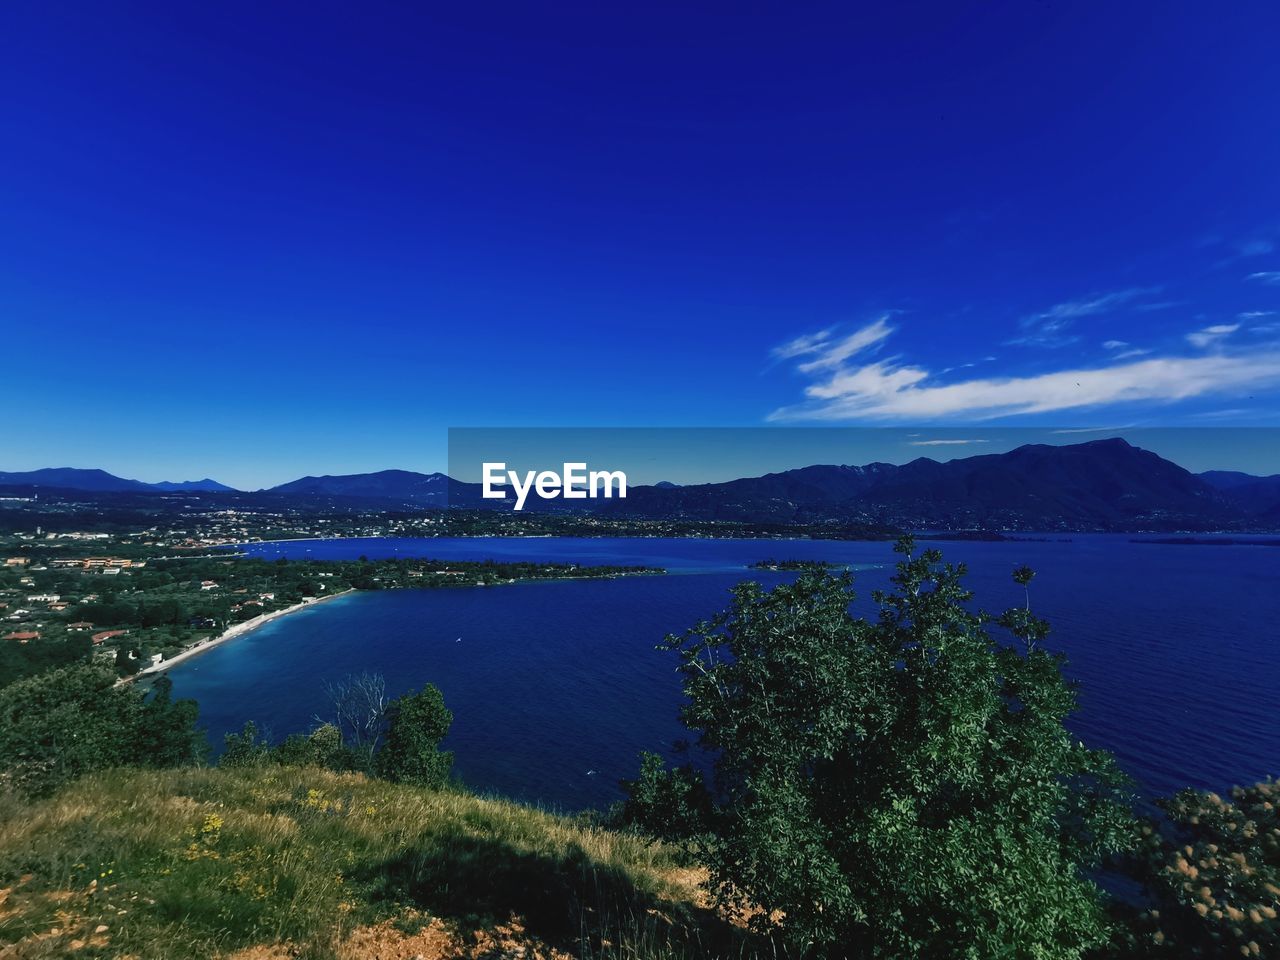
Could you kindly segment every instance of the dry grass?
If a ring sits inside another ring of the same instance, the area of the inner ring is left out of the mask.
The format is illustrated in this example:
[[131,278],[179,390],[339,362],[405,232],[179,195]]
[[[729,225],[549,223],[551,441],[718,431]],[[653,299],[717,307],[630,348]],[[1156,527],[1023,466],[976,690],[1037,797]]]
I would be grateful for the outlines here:
[[452,791],[424,791],[317,769],[117,771],[80,780],[52,799],[29,807],[11,798],[0,805],[0,958],[133,957],[341,958],[390,957],[650,957],[746,955],[750,944],[700,905],[697,872],[681,867],[673,851],[635,836],[506,802]]

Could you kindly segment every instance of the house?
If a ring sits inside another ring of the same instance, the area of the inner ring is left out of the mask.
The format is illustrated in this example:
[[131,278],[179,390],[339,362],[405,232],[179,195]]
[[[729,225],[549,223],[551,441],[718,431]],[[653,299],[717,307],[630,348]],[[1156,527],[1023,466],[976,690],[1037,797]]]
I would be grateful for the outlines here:
[[2,638],[4,640],[13,640],[23,643],[40,638],[40,633],[36,631],[16,631],[10,633]]
[[27,566],[30,562],[30,558],[26,557],[10,557],[5,560],[5,565],[12,567]]
[[103,568],[100,572],[104,575],[117,575],[122,571],[117,567]]
[[218,582],[210,580],[201,581],[201,590],[210,590],[218,588]]
[[27,596],[27,601],[35,603],[57,603],[60,599],[60,595],[52,594],[36,594]]
[[92,635],[91,640],[92,644],[98,644],[108,639],[127,634],[128,630],[119,629],[115,630],[109,630],[97,633]]
[[259,594],[259,599],[263,601],[271,601],[275,600],[276,593],[270,592]]
[[67,630],[78,632],[81,632],[93,629],[94,625],[92,622],[80,621],[68,624]]

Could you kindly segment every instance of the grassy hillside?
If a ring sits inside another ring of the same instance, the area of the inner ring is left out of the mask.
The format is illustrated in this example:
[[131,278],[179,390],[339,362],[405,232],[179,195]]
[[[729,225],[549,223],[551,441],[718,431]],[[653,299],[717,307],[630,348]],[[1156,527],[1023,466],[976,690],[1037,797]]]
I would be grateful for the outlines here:
[[673,849],[511,803],[448,791],[428,791],[314,769],[269,768],[257,770],[184,769],[160,771],[115,771],[81,779],[51,799],[30,804],[13,801],[0,810],[0,957],[232,957],[244,960],[285,958],[500,957],[664,957],[748,952],[731,927],[698,906],[697,873],[682,867]]

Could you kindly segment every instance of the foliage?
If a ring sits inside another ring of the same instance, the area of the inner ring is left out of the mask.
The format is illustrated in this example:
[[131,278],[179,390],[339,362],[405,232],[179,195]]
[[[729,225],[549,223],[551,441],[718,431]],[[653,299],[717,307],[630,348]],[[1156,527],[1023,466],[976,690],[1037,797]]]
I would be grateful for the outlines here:
[[252,721],[246,721],[239,733],[228,733],[224,735],[224,749],[217,762],[220,767],[235,769],[262,766],[271,761],[271,745],[265,737],[260,737],[256,724]]
[[651,835],[669,841],[688,840],[706,829],[712,810],[712,799],[700,774],[691,767],[666,768],[663,757],[646,751],[641,756],[640,772],[636,780],[621,783],[627,795],[618,816],[621,823],[634,826]]
[[91,642],[88,634],[71,634],[62,640],[42,641],[27,643],[5,642],[0,644],[0,687],[19,679],[88,659],[91,653]]
[[162,673],[153,683],[151,694],[143,701],[136,740],[134,762],[143,766],[162,768],[189,764],[203,758],[206,748],[205,734],[196,727],[198,707],[194,700],[186,699],[174,701],[172,697],[172,681]]
[[201,739],[195,729],[196,709],[193,701],[171,701],[168,684],[159,684],[151,700],[133,686],[119,687],[109,672],[85,665],[73,665],[21,680],[0,689],[0,779],[24,793],[41,794],[83,774],[120,765],[166,766],[193,762],[198,759]]
[[128,678],[134,676],[141,670],[140,660],[135,651],[123,646],[116,650],[114,662],[117,673]]
[[1149,830],[1149,840],[1139,876],[1152,903],[1136,919],[1124,955],[1143,958],[1278,957],[1280,948],[1280,783],[1269,781],[1233,790],[1229,800],[1210,792],[1184,790],[1162,804],[1168,819]]
[[452,753],[438,749],[452,722],[452,714],[445,705],[441,691],[429,683],[418,693],[405,695],[393,701],[387,709],[388,724],[385,745],[377,756],[377,767],[380,774],[391,781],[415,784],[421,786],[440,786],[447,782],[453,759]]
[[[374,772],[378,764],[378,753],[389,724],[389,712],[392,705],[385,694],[385,680],[381,674],[361,673],[324,686],[334,711],[334,720],[323,722],[309,733],[293,733],[274,746],[266,736],[260,736],[256,724],[248,721],[239,733],[224,735],[224,751],[219,761],[220,766],[231,768],[271,765],[292,766],[317,766],[336,771]],[[450,716],[445,710],[444,729],[446,733]]]
[[256,723],[246,722],[240,733],[229,733],[224,736],[224,750],[218,761],[220,767],[233,769],[256,768],[271,766],[298,767],[320,767],[339,772],[363,769],[364,755],[347,748],[337,727],[332,724],[323,724],[307,734],[293,733],[278,744],[272,745],[268,738],[259,734]]
[[[1123,779],[1109,756],[1078,744],[1062,723],[1077,704],[1061,673],[1062,659],[1035,646],[1048,630],[1025,609],[1011,623],[1025,642],[1022,651],[998,644],[988,632],[989,617],[969,612],[962,567],[943,565],[937,550],[914,555],[911,540],[903,540],[892,594],[876,594],[880,617],[871,622],[851,616],[852,578],[809,572],[769,593],[753,582],[736,586],[730,609],[666,644],[680,654],[687,702],[682,718],[714,758],[714,807],[700,830],[699,855],[709,867],[716,900],[749,913],[756,928],[779,925],[794,944],[848,957],[1076,958],[1109,932],[1101,895],[1084,871],[1133,841],[1134,826],[1121,791]],[[641,807],[670,794],[650,762],[631,796]]]

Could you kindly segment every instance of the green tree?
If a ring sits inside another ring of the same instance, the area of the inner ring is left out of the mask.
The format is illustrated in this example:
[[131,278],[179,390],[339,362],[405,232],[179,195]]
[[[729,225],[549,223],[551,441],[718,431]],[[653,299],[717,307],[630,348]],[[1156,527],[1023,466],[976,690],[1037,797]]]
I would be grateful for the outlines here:
[[134,655],[136,650],[120,646],[117,650],[114,662],[116,670],[119,675],[127,677],[136,675],[141,669],[140,659]]
[[187,699],[174,701],[172,697],[172,681],[162,673],[153,683],[150,696],[145,699],[141,712],[135,760],[139,765],[154,767],[169,767],[196,763],[203,759],[206,751],[205,734],[196,727],[198,708],[194,700]]
[[247,720],[239,733],[228,733],[224,735],[224,750],[218,760],[219,767],[242,768],[258,766],[269,762],[271,755],[270,743],[264,738],[260,738],[256,724]]
[[653,753],[642,753],[639,776],[633,781],[623,781],[622,786],[627,795],[620,812],[621,823],[635,826],[652,836],[671,841],[687,840],[706,827],[712,808],[712,799],[699,772],[689,766],[668,770],[662,757]]
[[357,757],[355,753],[344,745],[340,730],[334,724],[323,724],[308,734],[292,734],[276,747],[272,748],[265,758],[282,766],[318,766],[341,771],[356,769],[362,757]]
[[88,665],[73,665],[20,680],[0,690],[0,780],[28,793],[45,793],[67,781],[91,771],[126,765],[164,766],[196,760],[195,705],[190,701],[169,701],[167,688],[159,700],[147,701],[141,692],[131,687],[118,687],[111,672]]
[[[1084,748],[1062,724],[1077,702],[1061,673],[1062,659],[1034,646],[1048,629],[1024,608],[1016,622],[1019,649],[997,642],[986,630],[991,618],[969,611],[962,567],[943,565],[937,550],[916,555],[908,538],[889,594],[876,594],[880,615],[872,622],[851,616],[852,578],[811,572],[768,593],[753,582],[737,586],[729,610],[666,643],[679,654],[687,701],[682,718],[714,758],[713,806],[689,824],[720,904],[749,910],[756,927],[780,926],[786,938],[814,952],[851,957],[1077,958],[1109,935],[1103,897],[1084,871],[1133,841],[1135,827],[1121,790],[1124,781],[1109,755]],[[677,786],[662,787],[651,768],[639,780],[660,803]]]
[[389,780],[437,788],[447,783],[454,754],[438,749],[452,722],[452,713],[446,708],[441,691],[429,683],[418,693],[405,695],[391,702],[387,711],[388,722],[385,744],[377,756],[377,768],[381,776]]

